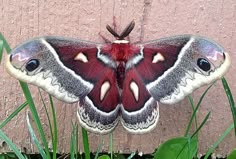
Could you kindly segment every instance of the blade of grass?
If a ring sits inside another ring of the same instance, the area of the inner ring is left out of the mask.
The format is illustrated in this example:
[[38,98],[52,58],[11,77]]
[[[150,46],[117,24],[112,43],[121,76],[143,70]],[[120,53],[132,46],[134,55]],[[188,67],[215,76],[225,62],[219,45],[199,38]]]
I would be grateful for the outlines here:
[[201,124],[200,125],[197,129],[191,136],[191,138],[194,137],[197,133],[198,135],[198,133],[200,130],[204,125],[208,119],[210,115],[210,112],[208,112],[208,113]]
[[53,133],[51,121],[49,115],[49,113],[47,109],[46,105],[42,96],[42,94],[40,88],[38,88],[39,93],[41,101],[42,101],[44,110],[45,110],[47,119],[48,121],[50,133],[52,140],[52,144],[54,142]]
[[109,136],[110,144],[110,151],[111,155],[110,158],[113,159],[113,133],[111,132]]
[[135,156],[136,152],[132,152],[128,158],[126,159],[131,159]]
[[[225,92],[227,96],[230,106],[233,118],[234,125],[236,126],[236,110],[235,104],[231,91],[225,78],[223,76],[222,81],[222,83],[225,90]],[[235,128],[235,136],[236,134],[236,127]]]
[[75,124],[74,126],[73,122],[71,122],[72,132],[71,131],[70,144],[70,159],[74,159],[75,157],[74,158],[75,154]]
[[11,120],[22,110],[26,107],[28,103],[26,102],[25,102],[22,104],[18,107],[16,107],[18,108],[13,111],[15,112],[13,112],[2,122],[1,122],[0,126],[0,130],[2,128]]
[[72,129],[70,141],[70,158],[73,159],[78,159],[78,143],[79,145],[78,140],[78,125],[76,122],[74,125],[72,121],[71,123]]
[[0,64],[1,64],[3,53],[3,46],[4,48],[3,44],[3,40],[0,39]]
[[36,109],[31,95],[27,84],[23,82],[20,81],[20,83],[22,90],[29,105],[30,110],[32,114],[32,116],[36,124],[36,126],[39,132],[39,134],[45,148],[46,154],[48,159],[52,158],[51,157],[49,151],[48,145],[45,134],[43,130],[42,125],[40,120]]
[[13,151],[19,159],[25,159],[25,158],[18,149],[11,141],[3,132],[4,131],[0,130],[0,138],[2,138],[8,145]]
[[57,150],[58,140],[58,130],[57,126],[56,113],[52,97],[53,96],[49,95],[51,110],[52,110],[53,122],[54,129],[52,138],[53,138],[53,159],[56,159]]
[[[185,135],[183,136],[187,136],[188,135],[193,121],[196,116],[197,110],[198,110],[201,103],[206,94],[209,90],[215,83],[216,81],[212,83],[204,92],[201,96],[194,110],[188,125],[186,131],[185,130]],[[193,107],[194,105],[194,104],[192,100],[190,98],[190,103]]]
[[57,150],[58,138],[58,132],[56,119],[56,115],[53,102],[52,98],[49,94],[50,106],[52,112],[53,120],[53,126],[54,126],[52,130],[52,125],[51,120],[49,116],[50,116],[45,103],[43,98],[42,95],[40,88],[38,89],[40,96],[40,97],[44,107],[49,125],[50,132],[52,140],[53,155],[53,159],[56,159]]
[[27,155],[25,154],[22,155],[26,158],[24,159],[28,159]]
[[208,159],[208,158],[216,148],[219,144],[231,131],[234,127],[234,123],[232,123],[224,132],[217,140],[212,146],[212,147],[208,149],[205,156],[204,155],[204,159]]
[[26,118],[28,129],[30,133],[32,139],[40,154],[43,159],[47,159],[47,157],[37,138],[30,123],[29,116],[29,112],[26,113]]
[[76,140],[75,138],[76,142],[75,148],[76,152],[76,157],[74,158],[78,159],[79,155],[78,157],[79,153],[79,138],[78,127],[78,123],[76,123]]
[[84,147],[85,159],[90,159],[90,151],[88,139],[87,131],[82,127],[82,135],[83,143]]
[[11,49],[9,45],[3,35],[0,33],[0,38],[3,42],[3,45],[8,54],[10,53]]
[[[196,129],[198,127],[198,123],[196,114],[197,112],[194,114],[194,113],[195,107],[193,99],[191,95],[189,95],[188,98],[193,111],[191,118],[194,118],[192,116],[194,115],[195,127]],[[186,135],[189,134],[190,128],[190,126],[188,132],[186,128],[186,130],[185,135],[187,137]],[[192,125],[193,120],[191,123],[190,121],[188,126]],[[196,151],[195,158],[197,158],[197,153]],[[198,142],[198,134],[196,137],[196,138]],[[197,108],[196,110],[198,110]],[[197,145],[198,147],[198,144]]]
[[197,108],[201,103],[206,94],[209,90],[216,82],[215,80],[211,85],[210,83],[210,85],[204,92],[201,96],[197,104]]
[[102,136],[102,140],[99,145],[97,149],[96,154],[94,158],[95,159],[97,159],[102,145],[104,144],[104,136]]
[[190,96],[188,96],[189,101],[192,108],[193,112],[192,114],[189,122],[186,130],[184,136],[186,136],[187,137],[189,133],[190,129],[192,125],[193,119],[195,122],[195,127],[197,128],[198,127],[196,113],[198,109],[197,107],[196,109],[193,101],[193,98]]

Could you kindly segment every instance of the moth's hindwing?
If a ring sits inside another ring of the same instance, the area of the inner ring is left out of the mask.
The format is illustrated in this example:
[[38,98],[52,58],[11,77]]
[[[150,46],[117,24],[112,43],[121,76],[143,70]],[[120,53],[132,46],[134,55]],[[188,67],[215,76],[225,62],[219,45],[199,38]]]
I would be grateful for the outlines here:
[[136,68],[126,70],[126,71],[125,77],[126,76],[124,83],[124,87],[122,97],[122,107],[121,111],[122,121],[121,119],[122,124],[125,128],[127,130],[132,133],[144,133],[150,131],[155,128],[159,118],[159,106],[157,102],[150,94],[146,88],[143,82],[143,78],[140,76],[136,70]]

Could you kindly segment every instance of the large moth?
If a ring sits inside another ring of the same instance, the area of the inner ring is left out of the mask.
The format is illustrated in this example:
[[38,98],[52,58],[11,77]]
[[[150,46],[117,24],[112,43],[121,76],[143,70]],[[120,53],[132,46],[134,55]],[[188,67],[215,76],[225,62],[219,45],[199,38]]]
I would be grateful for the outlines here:
[[156,126],[159,116],[159,107],[158,102],[168,104],[172,104],[178,102],[197,88],[205,84],[208,84],[222,77],[228,69],[230,64],[230,59],[228,54],[224,52],[223,48],[214,42],[206,38],[190,35],[183,35],[164,38],[144,43],[134,44],[130,43],[126,38],[134,28],[133,20],[124,30],[120,35],[107,24],[108,31],[117,39],[113,42],[109,42],[101,44],[76,39],[60,37],[50,36],[36,38],[26,42],[16,47],[11,53],[7,59],[6,65],[9,73],[17,79],[33,84],[42,88],[50,94],[63,101],[69,103],[77,102],[78,106],[77,115],[81,125],[91,131],[99,133],[107,133],[113,130],[120,120],[125,129],[132,133],[142,133],[150,131]]

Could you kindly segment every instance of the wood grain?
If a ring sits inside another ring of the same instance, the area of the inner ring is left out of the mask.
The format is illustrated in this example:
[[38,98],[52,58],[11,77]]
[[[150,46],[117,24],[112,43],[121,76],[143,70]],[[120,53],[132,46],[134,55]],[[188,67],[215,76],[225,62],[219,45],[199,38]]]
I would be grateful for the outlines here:
[[[197,0],[193,1],[185,0],[180,1],[168,0],[147,0],[139,1],[115,0],[111,1],[105,0],[101,0],[97,1],[93,0],[80,1],[74,0],[65,1],[49,0],[42,1],[36,0],[0,0],[0,30],[12,47],[24,41],[37,36],[50,35],[55,35],[72,37],[97,42],[103,42],[101,38],[98,34],[100,32],[109,39],[114,39],[105,29],[106,24],[112,24],[114,15],[116,18],[118,31],[122,30],[130,21],[134,19],[136,23],[134,31],[129,35],[132,42],[153,40],[163,37],[180,34],[196,34],[206,36],[217,41],[229,52],[232,59],[232,65],[226,77],[234,95],[236,94],[236,86],[234,82],[236,78],[235,70],[236,50],[236,32],[235,28],[236,24],[236,0],[218,0],[207,1]],[[183,135],[191,114],[191,108],[186,98],[178,104],[172,106],[160,105],[160,120],[156,129],[149,133],[142,135],[133,135],[129,134],[119,125],[114,132],[114,151],[119,151],[123,153],[129,153],[137,150],[144,153],[152,153],[159,144],[172,137]],[[200,149],[199,153],[204,153],[216,140],[232,122],[231,113],[227,99],[220,81],[209,91],[207,96],[204,100],[198,113],[199,121],[202,121],[206,114],[210,111],[211,115],[207,123],[202,129],[199,137],[200,143],[199,147]],[[0,67],[0,119],[3,120],[19,105],[24,102],[24,98],[18,82],[7,74],[4,65],[4,60]],[[68,153],[71,128],[71,120],[76,121],[76,104],[73,105],[65,104],[55,99],[56,110],[59,128],[59,153]],[[2,129],[21,150],[29,153],[33,153],[37,151],[32,142],[26,126],[25,114],[28,108],[19,114],[15,119]],[[37,108],[45,130],[48,136],[50,140],[49,129],[45,113],[40,100],[37,87],[31,86],[32,94],[37,104]],[[217,148],[216,153],[221,154],[226,154],[236,146],[235,138],[233,131]],[[97,134],[89,133],[89,138],[92,151],[96,151],[97,147],[101,143],[102,136]],[[109,151],[109,136],[104,135],[105,142],[101,149],[104,151]],[[196,91],[193,95],[196,102],[206,87]],[[8,148],[2,141],[0,144],[0,151],[4,151]],[[44,96],[48,104],[46,92]]]

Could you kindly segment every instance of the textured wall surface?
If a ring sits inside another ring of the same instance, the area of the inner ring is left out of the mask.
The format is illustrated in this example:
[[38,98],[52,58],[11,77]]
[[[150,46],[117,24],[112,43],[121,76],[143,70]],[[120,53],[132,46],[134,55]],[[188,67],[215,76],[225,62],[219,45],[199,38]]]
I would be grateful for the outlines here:
[[[132,42],[153,40],[163,37],[180,34],[196,34],[206,36],[213,39],[222,45],[232,58],[232,65],[226,77],[232,89],[232,93],[236,95],[235,73],[236,47],[236,0],[197,0],[193,1],[185,0],[180,1],[172,0],[143,0],[137,1],[115,0],[111,1],[105,0],[70,0],[66,1],[50,0],[38,1],[40,0],[0,0],[0,30],[12,47],[24,41],[37,36],[50,35],[55,35],[71,37],[97,42],[104,42],[98,34],[100,32],[109,39],[114,39],[105,29],[106,24],[112,24],[114,15],[117,19],[118,31],[121,30],[133,19],[136,23],[135,30],[129,35]],[[187,99],[186,99],[175,105],[171,106],[160,104],[160,119],[157,128],[151,132],[143,135],[133,135],[129,134],[119,125],[114,132],[114,150],[127,153],[136,150],[146,153],[151,153],[159,144],[172,137],[183,135],[191,115],[191,108]],[[207,113],[211,111],[211,116],[206,124],[199,133],[200,149],[199,153],[204,153],[216,140],[232,122],[231,112],[221,83],[219,80],[205,98],[198,113],[198,121],[202,121]],[[4,60],[0,67],[0,119],[3,120],[25,100],[19,85],[18,81],[8,75],[4,69]],[[59,128],[59,153],[68,152],[71,128],[70,123],[76,120],[76,105],[65,104],[55,99],[56,108]],[[25,151],[30,152],[36,151],[30,138],[26,124],[25,115],[27,108],[16,117],[15,119],[2,129],[12,140],[18,147]],[[32,94],[36,102],[40,117],[43,121],[45,130],[49,135],[49,129],[44,110],[36,87],[31,86]],[[221,154],[226,154],[235,146],[236,140],[232,131],[223,142],[217,148],[216,153]],[[95,151],[101,140],[101,135],[89,133],[89,139],[91,143],[91,149]],[[196,102],[206,87],[203,87],[192,94]],[[109,145],[107,134],[102,149],[108,152]],[[2,152],[6,147],[0,143]]]

